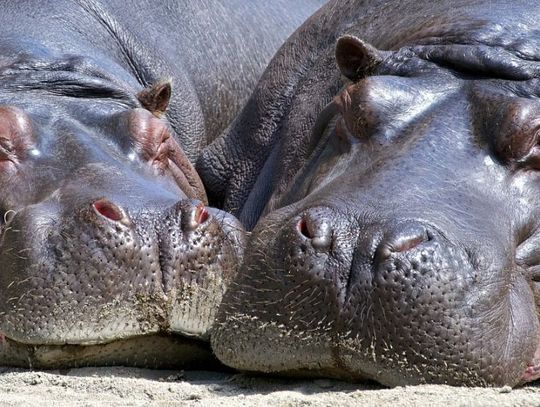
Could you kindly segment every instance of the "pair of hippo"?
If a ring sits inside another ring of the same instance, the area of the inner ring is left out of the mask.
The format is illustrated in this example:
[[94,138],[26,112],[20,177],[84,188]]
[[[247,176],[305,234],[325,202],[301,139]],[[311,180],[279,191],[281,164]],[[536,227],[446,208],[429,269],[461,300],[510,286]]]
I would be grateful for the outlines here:
[[[246,104],[246,97],[278,43],[318,6],[315,1],[285,2],[199,1],[194,5],[139,3],[126,10],[125,3],[82,1],[68,4],[60,1],[44,10],[22,1],[2,12],[0,154],[3,221],[0,248],[0,364],[48,367],[100,364],[126,364],[156,367],[213,363],[202,341],[210,341],[213,352],[225,364],[244,371],[375,380],[386,385],[445,383],[456,385],[515,385],[540,378],[540,200],[540,32],[535,28],[540,6],[522,1],[433,1],[331,0],[296,30],[273,58]],[[220,137],[216,138],[245,102],[244,107]],[[243,227],[249,230],[246,249]]]

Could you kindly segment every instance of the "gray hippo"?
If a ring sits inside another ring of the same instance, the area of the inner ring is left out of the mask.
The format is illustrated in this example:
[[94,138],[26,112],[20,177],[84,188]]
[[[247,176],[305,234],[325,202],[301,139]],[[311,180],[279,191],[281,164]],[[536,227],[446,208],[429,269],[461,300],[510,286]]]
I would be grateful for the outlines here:
[[194,1],[57,1],[37,2],[29,1],[3,2],[0,23],[0,364],[40,367],[63,367],[91,364],[126,364],[156,367],[175,366],[210,360],[210,351],[197,340],[208,340],[210,326],[224,289],[234,273],[244,244],[242,227],[231,215],[206,207],[206,194],[190,160],[230,122],[276,49],[322,2],[313,0],[285,1],[198,0]]
[[429,382],[457,385],[516,385],[540,377],[539,327],[540,295],[540,58],[539,3],[526,1],[394,1],[337,0],[329,2],[294,34],[272,60],[250,100],[228,131],[201,155],[198,169],[215,202],[239,217],[252,232],[242,266],[221,305],[211,340],[216,356],[226,364],[241,370],[375,380],[388,386]]

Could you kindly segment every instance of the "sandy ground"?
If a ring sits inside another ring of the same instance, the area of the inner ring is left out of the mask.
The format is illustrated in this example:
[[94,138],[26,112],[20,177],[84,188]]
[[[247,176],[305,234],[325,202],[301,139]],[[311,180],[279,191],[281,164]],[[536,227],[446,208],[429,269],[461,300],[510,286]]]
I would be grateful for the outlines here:
[[36,405],[44,406],[135,406],[150,405],[167,406],[171,405],[200,406],[372,406],[392,405],[417,406],[443,405],[448,406],[540,406],[540,383],[512,390],[508,388],[458,388],[431,385],[386,389],[372,385],[351,384],[332,380],[291,380],[257,377],[231,373],[199,371],[164,371],[129,368],[86,368],[63,371],[30,371],[18,369],[0,368],[0,406]]

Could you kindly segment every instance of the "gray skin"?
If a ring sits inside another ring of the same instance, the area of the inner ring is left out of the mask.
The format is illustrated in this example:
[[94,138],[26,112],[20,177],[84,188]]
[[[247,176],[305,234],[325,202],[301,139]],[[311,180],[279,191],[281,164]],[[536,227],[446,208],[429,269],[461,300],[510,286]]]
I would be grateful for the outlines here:
[[0,364],[40,367],[63,367],[92,364],[123,364],[156,367],[186,366],[213,360],[207,342],[214,316],[225,288],[235,272],[244,245],[243,228],[231,215],[207,207],[205,190],[191,164],[201,147],[223,130],[249,92],[276,48],[322,2],[318,1],[236,1],[200,0],[191,2],[109,1],[3,2],[0,21]]
[[540,377],[539,327],[540,195],[540,86],[540,37],[537,20],[540,10],[538,3],[494,1],[382,1],[342,0],[329,2],[288,40],[268,67],[252,97],[226,133],[202,154],[197,166],[214,202],[235,214],[251,232],[242,267],[223,300],[212,336],[213,351],[224,364],[247,371],[338,377],[354,380],[371,379],[386,385],[445,383],[455,385],[516,385]]

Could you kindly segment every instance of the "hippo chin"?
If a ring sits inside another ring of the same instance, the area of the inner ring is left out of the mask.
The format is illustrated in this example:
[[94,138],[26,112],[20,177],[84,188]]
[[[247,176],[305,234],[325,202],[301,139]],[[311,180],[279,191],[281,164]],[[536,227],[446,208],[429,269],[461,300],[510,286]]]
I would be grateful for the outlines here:
[[285,1],[253,4],[242,1],[207,0],[171,3],[108,1],[57,1],[38,5],[27,0],[4,6],[0,20],[0,366],[63,367],[92,364],[123,364],[159,367],[187,365],[211,359],[208,342],[213,319],[223,294],[236,269],[244,246],[244,230],[235,218],[219,210],[208,208],[205,190],[190,160],[229,123],[280,42],[322,3],[314,0],[298,1],[292,7]]
[[250,371],[372,379],[389,386],[430,382],[457,385],[516,385],[540,377],[539,327],[540,195],[539,101],[540,36],[535,19],[540,9],[529,2],[478,1],[438,2],[422,1],[372,2],[353,0],[329,2],[290,38],[271,63],[246,107],[223,137],[207,149],[199,161],[200,174],[212,193],[211,201],[220,202],[253,231],[238,275],[225,295],[212,336],[212,346],[219,359],[232,367]]

